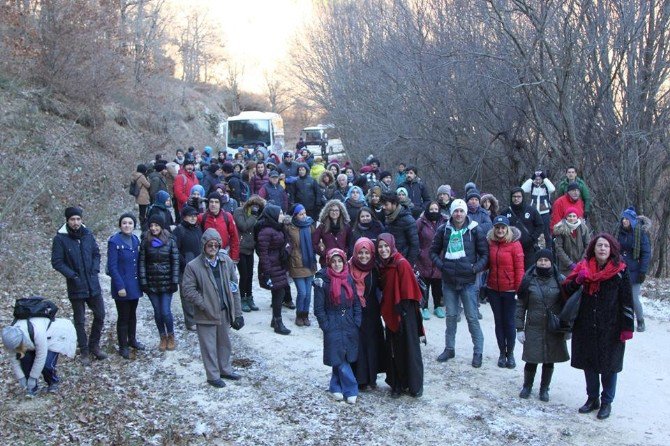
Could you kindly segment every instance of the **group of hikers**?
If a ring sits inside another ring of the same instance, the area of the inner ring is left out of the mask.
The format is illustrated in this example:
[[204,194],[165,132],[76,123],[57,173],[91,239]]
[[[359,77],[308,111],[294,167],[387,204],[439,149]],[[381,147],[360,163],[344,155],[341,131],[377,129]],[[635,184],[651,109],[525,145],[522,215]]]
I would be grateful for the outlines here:
[[[355,404],[360,391],[377,388],[378,374],[384,374],[394,399],[405,393],[418,398],[424,393],[421,341],[425,339],[424,319],[445,318],[445,348],[436,361],[447,362],[456,358],[456,328],[464,315],[473,343],[471,366],[481,368],[484,343],[480,304],[491,304],[499,353],[497,367],[515,369],[515,342],[523,344],[524,378],[519,397],[530,397],[538,364],[542,364],[538,399],[547,402],[555,363],[570,360],[573,367],[584,370],[588,399],[578,412],[598,411],[599,420],[609,417],[618,372],[622,371],[625,343],[646,327],[639,293],[650,262],[649,220],[630,207],[623,210],[615,234],[593,233],[587,222],[591,206],[590,190],[571,165],[555,186],[544,170],[535,171],[505,198],[508,204],[468,182],[461,193],[445,183],[431,194],[415,166],[400,163],[394,171],[383,170],[379,159],[371,155],[357,171],[350,162],[327,161],[303,148],[283,153],[281,159],[263,147],[239,150],[232,159],[223,149],[214,157],[211,148],[179,150],[171,162],[158,155],[152,162],[138,165],[128,187],[139,208],[139,215],[127,211],[118,218],[119,231],[108,239],[106,273],[111,279],[111,294],[117,309],[118,354],[129,360],[131,350],[147,349],[136,337],[137,301],[146,293],[153,307],[161,352],[176,349],[172,294],[179,292],[185,329],[197,332],[208,384],[218,388],[241,378],[232,367],[230,330],[244,327],[244,312],[259,311],[253,285],[255,258],[258,285],[269,292],[272,310],[270,326],[279,336],[291,334],[281,308],[295,310],[294,325],[311,327],[310,309],[323,333],[323,363],[333,369],[328,391],[333,399]],[[98,276],[101,270],[100,250],[91,231],[83,223],[83,209],[71,206],[65,210],[65,223],[54,236],[51,263],[66,279],[82,364],[108,357],[99,344],[106,312]],[[54,361],[28,361],[19,354],[38,349],[23,322],[2,329],[5,348],[18,353],[14,370],[20,385],[34,393],[40,372],[48,383],[58,382]],[[569,302],[574,309],[570,329],[557,330],[553,320]],[[90,334],[85,331],[85,306],[94,314]],[[571,357],[565,340],[571,335]],[[48,334],[48,325],[38,324]]]

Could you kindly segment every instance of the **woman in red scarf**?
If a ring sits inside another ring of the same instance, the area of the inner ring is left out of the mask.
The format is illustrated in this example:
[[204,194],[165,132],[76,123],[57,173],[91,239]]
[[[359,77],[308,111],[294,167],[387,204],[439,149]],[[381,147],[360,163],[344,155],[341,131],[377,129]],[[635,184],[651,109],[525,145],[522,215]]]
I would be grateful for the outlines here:
[[412,397],[420,397],[423,392],[423,366],[419,338],[424,335],[420,309],[422,294],[411,266],[407,260],[397,251],[393,235],[386,233],[381,233],[377,242],[378,261],[380,272],[382,293],[381,314],[386,326],[386,337],[389,359],[386,381],[391,388],[393,399],[398,397],[407,390]]
[[362,321],[359,331],[358,358],[353,367],[360,391],[369,388],[376,388],[377,374],[385,372],[386,357],[384,347],[384,334],[380,310],[381,294],[379,290],[379,275],[375,268],[374,255],[374,244],[369,238],[361,237],[354,244],[352,257],[349,261],[349,271],[353,280],[354,286],[362,308]]
[[[579,413],[587,413],[599,409],[597,416],[601,420],[609,417],[616,388],[617,375],[622,369],[626,341],[632,338],[634,328],[631,284],[629,274],[620,256],[619,243],[609,234],[601,233],[590,242],[586,250],[585,259],[578,263],[563,284],[567,296],[572,295],[581,285],[582,289],[581,303],[573,329],[571,366],[584,370],[588,398],[585,404],[579,409]],[[603,389],[599,396],[601,381]]]
[[333,248],[327,252],[326,259],[327,267],[317,272],[314,282],[314,313],[323,332],[324,350],[323,364],[333,367],[329,388],[330,395],[337,401],[345,400],[350,404],[355,404],[358,393],[358,386],[351,365],[358,357],[358,348],[359,328],[361,324],[361,305],[360,300],[356,293],[346,260],[346,254],[341,249]]

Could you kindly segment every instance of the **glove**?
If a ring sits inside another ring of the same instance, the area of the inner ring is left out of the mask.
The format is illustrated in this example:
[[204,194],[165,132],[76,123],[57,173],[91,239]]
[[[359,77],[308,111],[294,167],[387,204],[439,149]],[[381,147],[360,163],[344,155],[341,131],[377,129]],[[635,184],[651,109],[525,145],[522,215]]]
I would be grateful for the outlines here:
[[[38,388],[37,384],[37,380],[34,378],[28,378],[27,380],[27,384],[26,388],[28,395],[33,395],[37,393]],[[631,332],[631,336],[632,338],[632,334]]]
[[118,291],[118,296],[121,297],[126,297],[127,294],[125,289],[122,289]]
[[638,283],[643,284],[646,279],[646,273],[638,273]]
[[581,270],[578,274],[575,280],[576,283],[580,285],[584,283],[588,273],[586,270]]
[[178,284],[170,284],[169,291],[170,293],[174,293],[177,292],[178,288]]
[[18,380],[18,381],[21,388],[26,389],[27,385],[27,379],[24,377],[23,377]]
[[569,266],[569,268],[571,271],[575,269],[576,265],[576,263],[571,263]]
[[236,330],[239,330],[245,326],[243,325],[245,325],[243,316],[239,316],[235,318],[235,320],[231,323],[231,327]]
[[631,331],[622,331],[620,334],[620,340],[621,342],[625,342],[633,338],[633,332]]
[[518,343],[524,344],[525,342],[525,333],[524,331],[520,331],[518,332],[517,333],[517,340],[520,342]]

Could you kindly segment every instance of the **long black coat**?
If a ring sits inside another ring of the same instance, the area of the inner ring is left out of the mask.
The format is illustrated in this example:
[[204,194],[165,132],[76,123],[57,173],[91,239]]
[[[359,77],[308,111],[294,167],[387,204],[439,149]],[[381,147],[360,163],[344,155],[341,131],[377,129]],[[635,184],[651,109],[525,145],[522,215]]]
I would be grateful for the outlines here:
[[[571,365],[576,368],[604,374],[620,372],[623,367],[625,343],[619,340],[621,331],[633,331],[634,327],[631,284],[629,272],[625,270],[607,280],[601,282],[599,291],[593,295],[589,295],[585,286],[583,293],[579,311],[573,327],[572,348],[572,358]],[[564,285],[565,291],[570,295],[580,287],[572,281]]]
[[415,220],[407,209],[403,208],[395,220],[391,221],[386,216],[386,230],[394,236],[397,250],[404,256],[413,267],[418,258],[419,252],[419,238]]
[[187,264],[202,253],[202,244],[201,240],[203,232],[199,224],[190,224],[184,220],[174,229],[173,236],[177,243],[177,248],[180,255],[180,272],[182,275]]
[[100,252],[99,247],[92,233],[85,227],[81,226],[82,236],[78,239],[69,235],[66,224],[64,224],[53,239],[51,257],[52,267],[66,277],[68,298],[72,300],[79,299],[85,299],[101,295],[101,289],[98,277],[100,270]]
[[374,269],[364,279],[365,286],[364,297],[366,304],[362,309],[362,320],[359,331],[358,358],[353,368],[358,384],[363,385],[376,383],[376,375],[385,371],[387,362],[384,334],[381,316],[381,294],[379,286],[378,273]]
[[156,248],[152,246],[145,234],[140,247],[139,274],[140,284],[143,291],[153,294],[157,294],[174,292],[180,280],[180,255],[175,239],[165,230],[163,230],[163,237],[168,241],[161,246]]

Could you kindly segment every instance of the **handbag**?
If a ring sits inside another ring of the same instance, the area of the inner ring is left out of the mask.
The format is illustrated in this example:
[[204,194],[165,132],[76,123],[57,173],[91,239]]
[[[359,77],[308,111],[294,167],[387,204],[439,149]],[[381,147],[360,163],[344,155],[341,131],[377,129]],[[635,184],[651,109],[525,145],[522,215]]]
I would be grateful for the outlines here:
[[559,316],[560,322],[562,327],[565,327],[565,332],[571,332],[580,307],[583,289],[581,285],[568,299],[565,303],[561,312]]
[[562,323],[561,318],[555,313],[546,305],[545,298],[542,288],[538,283],[538,287],[542,296],[542,302],[545,308],[547,325],[547,329],[550,333],[559,334],[564,334],[570,332],[572,327],[571,325],[568,327]]

